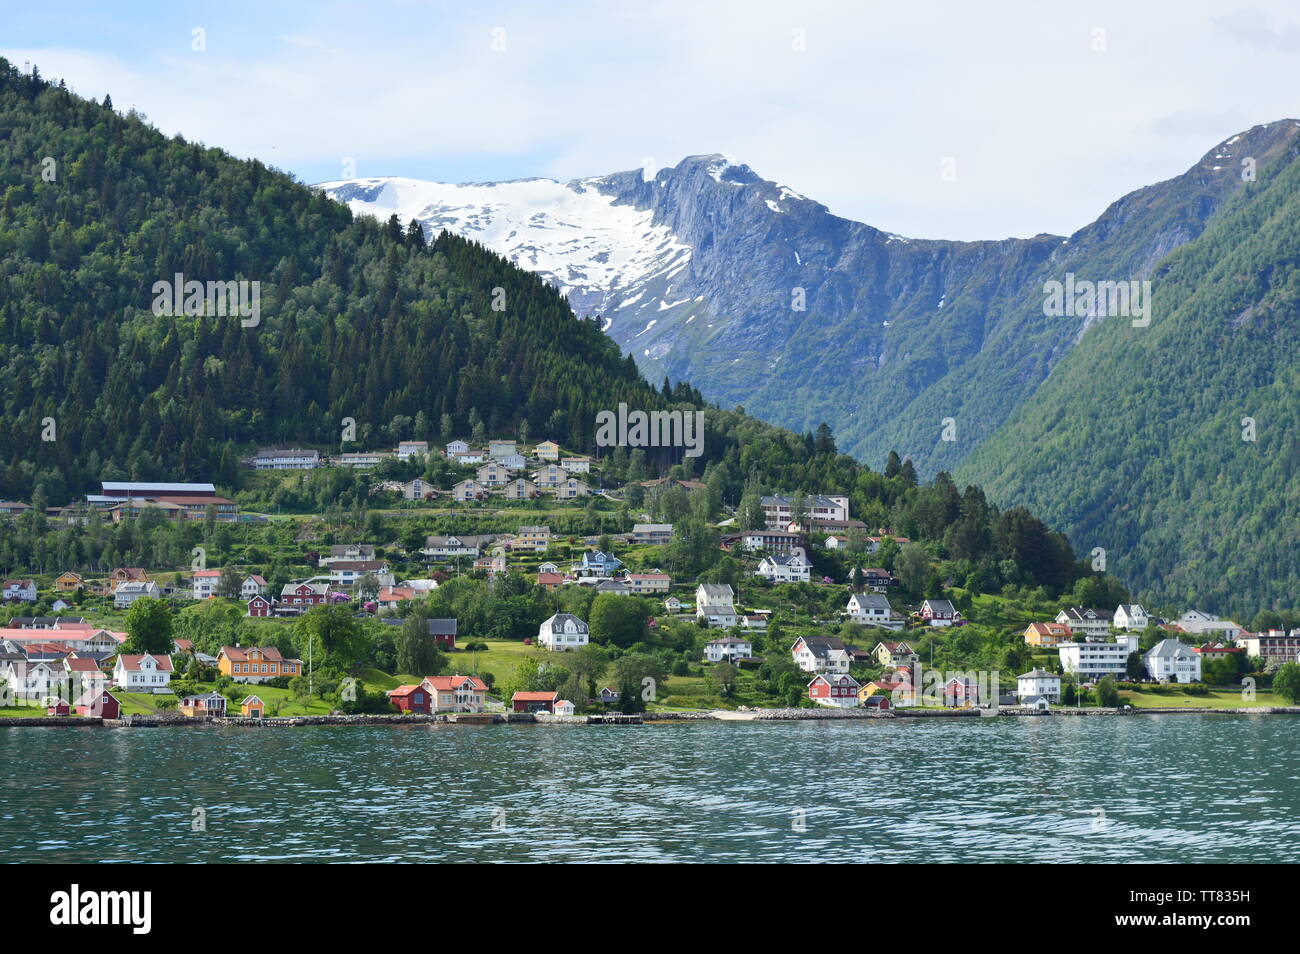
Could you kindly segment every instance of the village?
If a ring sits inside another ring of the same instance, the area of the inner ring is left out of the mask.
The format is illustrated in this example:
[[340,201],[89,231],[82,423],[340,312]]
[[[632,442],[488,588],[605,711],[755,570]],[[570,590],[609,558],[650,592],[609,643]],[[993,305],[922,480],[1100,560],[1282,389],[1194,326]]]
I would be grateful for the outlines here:
[[[315,517],[249,512],[211,484],[107,481],[75,506],[42,508],[15,501],[0,502],[0,524],[41,519],[83,532],[110,525],[175,526],[218,545],[193,547],[191,566],[115,566],[97,574],[85,566],[5,579],[0,594],[0,717],[67,716],[245,720],[366,711],[378,714],[527,713],[544,718],[599,713],[785,708],[888,712],[898,709],[1005,709],[1027,711],[1295,704],[1300,628],[1255,630],[1195,609],[1160,616],[1127,601],[1110,608],[1052,602],[1033,592],[978,593],[931,575],[918,587],[912,539],[853,518],[846,494],[763,494],[748,519],[724,506],[703,532],[695,499],[708,495],[707,483],[686,475],[625,482],[605,481],[601,460],[565,454],[556,443],[495,439],[478,448],[461,439],[433,451],[426,441],[404,441],[392,450],[338,454],[284,447],[263,449],[243,462],[255,480],[290,481],[329,470],[361,473],[370,494],[390,503],[345,540]],[[233,558],[233,528],[290,543],[259,563]],[[359,635],[351,657],[337,651],[339,626]],[[511,603],[508,614],[478,607],[485,599]]]

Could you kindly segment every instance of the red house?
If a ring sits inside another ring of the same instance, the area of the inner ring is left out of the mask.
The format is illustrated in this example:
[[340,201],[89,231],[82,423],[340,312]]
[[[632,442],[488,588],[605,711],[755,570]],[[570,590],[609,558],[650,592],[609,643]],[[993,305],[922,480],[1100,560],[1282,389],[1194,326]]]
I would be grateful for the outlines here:
[[808,698],[818,704],[844,708],[855,707],[857,703],[857,696],[860,684],[848,674],[825,674],[814,677],[808,684]]
[[51,716],[68,716],[71,712],[71,708],[67,700],[60,698],[51,702],[47,707],[47,714]]
[[289,606],[302,607],[307,607],[325,603],[329,595],[329,583],[287,583],[282,587],[280,602]]
[[247,616],[252,617],[271,617],[273,614],[273,605],[267,598],[261,595],[256,595],[248,601],[247,608]]
[[432,710],[432,697],[429,691],[422,685],[403,685],[387,692],[387,695],[394,706],[404,713],[430,714]]
[[104,689],[90,689],[75,701],[75,709],[78,715],[91,716],[115,720],[120,718],[120,701]]
[[967,708],[979,706],[980,702],[979,688],[975,680],[967,676],[950,678],[943,686],[943,703],[945,707]]
[[514,712],[553,712],[555,703],[559,700],[558,692],[526,691],[515,692],[512,698],[512,707]]

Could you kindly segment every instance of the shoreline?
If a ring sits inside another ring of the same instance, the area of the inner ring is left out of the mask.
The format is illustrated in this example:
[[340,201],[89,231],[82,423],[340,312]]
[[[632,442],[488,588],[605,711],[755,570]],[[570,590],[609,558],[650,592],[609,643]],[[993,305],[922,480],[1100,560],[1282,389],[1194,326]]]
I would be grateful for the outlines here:
[[85,716],[0,716],[0,728],[17,727],[54,728],[182,728],[212,725],[246,728],[292,728],[314,726],[381,726],[518,724],[580,726],[601,725],[641,725],[680,722],[748,722],[928,719],[979,718],[1126,717],[1149,715],[1300,715],[1300,705],[1223,708],[1195,707],[1171,708],[1068,708],[1041,710],[1004,707],[997,710],[963,709],[900,709],[881,712],[847,709],[785,709],[711,710],[563,716],[529,713],[463,713],[288,716],[276,718],[153,716],[131,716],[116,720]]

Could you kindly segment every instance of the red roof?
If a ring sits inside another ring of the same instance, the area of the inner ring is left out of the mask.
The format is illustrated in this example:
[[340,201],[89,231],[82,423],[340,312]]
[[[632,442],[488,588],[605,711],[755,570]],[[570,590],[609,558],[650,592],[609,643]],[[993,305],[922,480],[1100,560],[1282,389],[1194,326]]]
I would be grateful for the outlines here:
[[280,662],[284,660],[279,650],[273,646],[261,647],[249,647],[245,648],[229,646],[223,646],[221,650],[231,662],[241,662],[249,660],[248,654],[256,650],[260,650],[265,661],[272,662]]
[[[487,691],[487,686],[479,677],[472,676],[455,675],[451,676],[438,676],[426,677],[423,681],[436,691],[450,691],[460,688],[468,683],[471,688],[481,691]],[[549,698],[553,694],[539,694]],[[516,693],[516,698],[520,697],[521,693]]]
[[564,579],[564,575],[560,573],[542,572],[538,574],[538,584],[543,586],[548,585],[557,585],[562,583]]
[[388,697],[401,696],[408,696],[421,689],[421,685],[402,685],[387,692]]
[[74,655],[70,655],[64,659],[65,668],[70,671],[75,672],[98,672],[98,666],[93,659],[79,657]]
[[555,700],[559,697],[557,692],[532,691],[518,691],[513,694],[512,701],[536,702],[550,702]]

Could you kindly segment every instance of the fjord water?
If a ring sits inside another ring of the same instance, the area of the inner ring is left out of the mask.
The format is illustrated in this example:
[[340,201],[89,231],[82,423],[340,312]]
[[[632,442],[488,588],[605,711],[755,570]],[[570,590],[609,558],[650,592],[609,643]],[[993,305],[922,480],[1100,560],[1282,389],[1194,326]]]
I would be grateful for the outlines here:
[[1300,862],[1300,722],[1291,716],[1170,716],[672,724],[621,727],[499,726],[123,729],[0,728],[0,862],[472,861],[737,862]]

